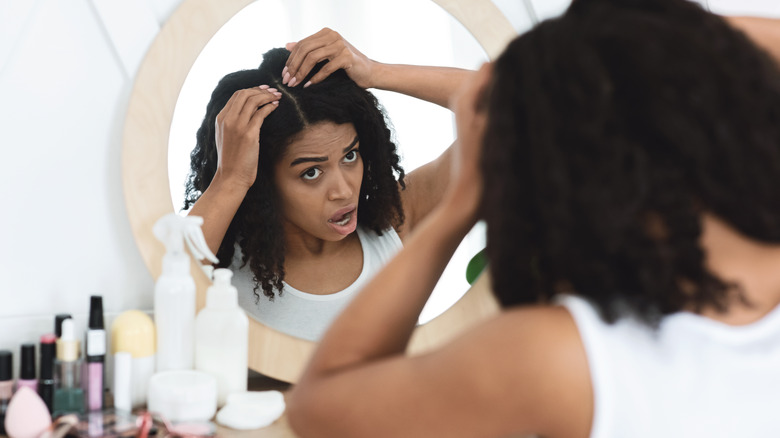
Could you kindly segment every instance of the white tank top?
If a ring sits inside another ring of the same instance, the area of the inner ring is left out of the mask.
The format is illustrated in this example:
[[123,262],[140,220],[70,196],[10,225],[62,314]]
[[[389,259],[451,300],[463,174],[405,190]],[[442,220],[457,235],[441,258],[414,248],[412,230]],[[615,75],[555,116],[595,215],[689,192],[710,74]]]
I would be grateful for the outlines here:
[[275,290],[275,297],[272,302],[259,290],[260,297],[257,301],[253,291],[254,287],[253,275],[248,265],[239,269],[241,256],[238,250],[231,267],[234,272],[233,283],[239,292],[239,305],[252,317],[265,325],[290,335],[312,341],[318,341],[322,336],[329,325],[346,306],[360,289],[368,283],[371,279],[402,247],[401,240],[395,230],[391,228],[383,232],[381,236],[372,231],[358,227],[357,232],[363,251],[363,268],[357,279],[344,290],[326,295],[316,295],[297,290],[285,282],[282,294]]
[[682,312],[664,317],[657,332],[632,317],[626,317],[610,326],[600,319],[595,308],[590,302],[576,296],[561,296],[557,300],[566,307],[575,320],[587,354],[594,394],[594,415],[590,438],[723,437],[780,437],[780,305],[756,323],[743,326],[730,326],[696,314]]

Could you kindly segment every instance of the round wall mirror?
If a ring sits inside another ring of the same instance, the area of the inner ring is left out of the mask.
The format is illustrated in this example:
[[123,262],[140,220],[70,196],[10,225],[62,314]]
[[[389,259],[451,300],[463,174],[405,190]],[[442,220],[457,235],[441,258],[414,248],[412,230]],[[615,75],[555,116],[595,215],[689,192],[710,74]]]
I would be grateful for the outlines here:
[[[184,0],[158,36],[139,70],[126,119],[123,155],[123,175],[129,218],[142,255],[154,277],[159,276],[163,248],[151,234],[151,226],[161,215],[180,210],[183,204],[184,181],[189,168],[189,154],[211,92],[219,79],[227,73],[258,66],[265,51],[305,37],[324,27],[334,28],[368,57],[384,62],[438,65],[474,68],[489,55],[495,55],[514,34],[512,27],[490,1],[449,1],[405,0],[398,2],[364,2],[357,0],[267,0],[249,1]],[[484,245],[484,231],[476,228],[461,246],[423,312],[411,348],[416,351],[428,348],[494,311],[496,307],[483,278],[466,294],[465,267],[470,257]],[[404,168],[408,172],[440,154],[454,139],[453,116],[448,110],[404,96],[373,90],[379,98],[392,121]],[[295,381],[313,348],[315,339],[304,339],[265,324],[246,302],[242,305],[251,317],[249,367],[261,373],[281,380]],[[194,264],[192,271],[198,285],[198,308],[202,307],[209,281]],[[252,295],[251,290],[238,291]]]

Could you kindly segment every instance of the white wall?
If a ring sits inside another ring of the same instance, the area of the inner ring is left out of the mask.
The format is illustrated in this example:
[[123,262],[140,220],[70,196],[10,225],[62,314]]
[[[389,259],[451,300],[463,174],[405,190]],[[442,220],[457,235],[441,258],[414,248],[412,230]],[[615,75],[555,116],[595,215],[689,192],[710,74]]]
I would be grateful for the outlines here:
[[4,163],[0,183],[0,348],[13,350],[17,374],[19,343],[36,342],[41,334],[52,332],[54,313],[73,313],[79,334],[83,332],[90,294],[102,294],[108,318],[130,308],[151,310],[153,282],[135,246],[126,215],[121,184],[121,140],[125,112],[137,67],[152,40],[180,0],[37,0],[0,1],[0,143]]
[[[53,331],[53,314],[67,312],[75,316],[79,332],[83,330],[90,295],[102,294],[108,318],[128,309],[151,310],[153,282],[135,246],[126,215],[120,177],[121,168],[120,155],[123,120],[136,69],[153,38],[181,0],[0,0],[0,129],[3,164],[0,183],[0,349],[11,349],[18,358],[19,343],[36,342],[41,334]],[[524,31],[532,24],[532,15],[541,19],[561,12],[569,0],[496,0],[496,4],[506,13],[518,31]],[[718,12],[780,16],[780,3],[775,0],[709,0],[709,7]],[[534,14],[527,14],[524,4],[533,4]]]

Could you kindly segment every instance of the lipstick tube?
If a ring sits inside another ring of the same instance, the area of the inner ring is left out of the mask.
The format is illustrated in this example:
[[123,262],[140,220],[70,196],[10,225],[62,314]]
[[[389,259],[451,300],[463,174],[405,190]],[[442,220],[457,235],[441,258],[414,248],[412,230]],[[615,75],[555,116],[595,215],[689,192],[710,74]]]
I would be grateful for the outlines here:
[[85,385],[87,404],[87,409],[91,411],[100,410],[103,408],[104,383],[104,366],[106,350],[106,333],[104,329],[104,320],[102,300],[102,296],[91,296],[89,320],[88,329],[85,336],[86,352],[86,360],[87,364]]
[[54,361],[56,353],[56,337],[52,334],[47,334],[40,337],[40,379],[38,385],[38,392],[51,414],[53,410],[53,399],[55,386],[53,373],[54,365]]

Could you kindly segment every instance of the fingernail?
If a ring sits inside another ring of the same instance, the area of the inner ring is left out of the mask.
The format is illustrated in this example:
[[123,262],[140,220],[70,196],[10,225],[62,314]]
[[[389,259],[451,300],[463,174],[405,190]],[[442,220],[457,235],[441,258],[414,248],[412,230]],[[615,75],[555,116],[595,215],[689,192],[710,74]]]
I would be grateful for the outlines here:
[[272,104],[277,105],[279,104],[279,101],[277,100],[275,100],[271,102]]
[[288,71],[288,67],[286,66],[285,66],[282,72],[282,76],[286,75]]
[[290,76],[289,72],[285,72],[283,75],[283,78],[282,83],[286,85],[290,78]]
[[292,77],[287,85],[290,87],[294,87],[297,82],[297,79],[294,77]]
[[260,85],[258,88],[262,90],[263,89],[267,89],[270,87],[267,85]]
[[269,88],[266,90],[272,93],[279,91],[275,88]]
[[305,84],[304,84],[303,88],[305,88],[309,87],[312,83],[313,82],[309,81]]
[[282,95],[282,93],[280,92],[274,92],[271,94],[273,94],[278,97],[281,97]]

